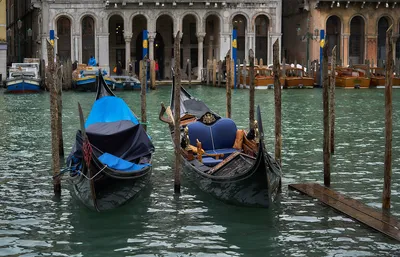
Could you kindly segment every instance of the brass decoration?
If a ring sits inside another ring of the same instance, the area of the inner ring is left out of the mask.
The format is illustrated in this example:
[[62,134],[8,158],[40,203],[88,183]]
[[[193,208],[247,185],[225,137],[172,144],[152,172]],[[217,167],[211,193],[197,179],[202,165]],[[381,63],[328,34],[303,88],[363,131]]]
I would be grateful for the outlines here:
[[184,128],[184,138],[186,146],[185,150],[187,151],[190,150],[190,142],[189,138],[188,131],[189,130],[187,126]]
[[216,121],[216,120],[213,114],[209,113],[208,113],[204,115],[203,118],[203,123],[206,124],[210,124]]
[[255,135],[255,139],[256,143],[259,143],[260,137],[260,135],[258,127],[258,122],[256,121],[254,121],[254,127]]

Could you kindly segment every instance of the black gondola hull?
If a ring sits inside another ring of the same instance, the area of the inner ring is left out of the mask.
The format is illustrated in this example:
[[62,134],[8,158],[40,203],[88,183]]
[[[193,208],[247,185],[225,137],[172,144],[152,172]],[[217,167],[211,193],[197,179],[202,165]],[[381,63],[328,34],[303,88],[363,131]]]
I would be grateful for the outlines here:
[[[144,188],[148,187],[152,169],[152,159],[154,148],[146,132],[140,124],[132,125],[131,121],[125,120],[113,122],[97,122],[95,127],[89,126],[88,132],[86,130],[82,111],[79,105],[79,113],[81,125],[81,130],[77,132],[76,141],[67,162],[70,169],[70,179],[75,197],[85,205],[91,209],[98,211],[105,211],[113,209],[120,206],[137,197]],[[98,84],[96,98],[97,100],[103,97],[115,96],[114,94],[106,84],[101,74],[97,80]],[[110,166],[104,165],[100,159],[107,163],[107,159],[103,159],[106,152],[109,156],[113,156],[114,159],[108,159]],[[85,157],[90,158],[90,164],[86,166]],[[142,165],[137,167],[123,166],[129,164]],[[123,170],[114,169],[110,167],[118,167]]]
[[[73,179],[73,190],[75,195],[83,204],[91,209],[98,211],[107,211],[118,207],[137,197],[142,190],[148,185],[151,175],[152,168],[149,167],[136,174],[132,174],[129,176],[120,176],[121,174],[107,168],[101,168],[92,160],[91,167],[91,173],[94,178],[89,175],[87,170],[82,172],[86,172],[85,176],[78,176]],[[94,192],[92,192],[91,183],[93,183],[94,188]]]
[[[242,152],[237,152],[231,155],[226,156],[227,159],[221,162],[215,167],[209,167],[192,157],[188,159],[189,153],[182,149],[181,155],[184,166],[183,173],[203,191],[224,202],[235,205],[267,208],[271,206],[277,195],[280,190],[281,184],[281,166],[268,154],[263,140],[264,134],[262,126],[261,113],[259,107],[257,110],[257,118],[259,129],[259,136],[257,141],[253,141],[254,145],[258,145],[258,151],[252,153],[257,157],[252,157],[247,155]],[[174,106],[177,102],[181,105],[180,116],[184,117],[189,114],[196,117],[197,122],[202,122],[202,116],[208,113],[214,117],[213,122],[220,117],[212,111],[203,103],[199,100],[191,96],[185,89],[181,87],[180,101],[174,102],[174,83],[172,87],[170,104],[172,112]],[[166,110],[164,106],[159,116],[160,120],[169,124],[169,129],[171,134],[172,142],[174,142],[174,131],[173,120],[171,117],[167,118],[162,117]],[[189,142],[189,136],[184,134],[184,124],[181,127],[181,147],[182,141]],[[211,136],[210,144],[214,145],[213,136]],[[203,133],[208,133],[205,129]]]

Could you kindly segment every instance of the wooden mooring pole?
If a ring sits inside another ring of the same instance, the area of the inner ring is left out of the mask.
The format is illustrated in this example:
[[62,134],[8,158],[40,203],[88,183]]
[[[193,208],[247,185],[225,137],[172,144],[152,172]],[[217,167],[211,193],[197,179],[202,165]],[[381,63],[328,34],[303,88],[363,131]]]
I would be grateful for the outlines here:
[[392,166],[392,107],[392,93],[393,71],[393,48],[392,33],[393,35],[392,24],[386,32],[386,68],[385,91],[385,147],[384,170],[384,184],[382,204],[382,208],[389,211],[391,203],[391,188]]
[[329,115],[330,117],[329,108],[329,87],[328,64],[328,41],[325,41],[325,45],[323,47],[323,75],[323,123],[324,128],[323,137],[323,152],[324,174],[324,186],[330,186],[330,127],[330,120]]
[[[249,71],[250,75],[249,80],[249,85],[250,89],[249,96],[249,101],[250,105],[249,110],[249,116],[250,128],[254,128],[254,114],[255,100],[255,96],[254,73],[254,52],[251,48],[249,51],[249,65],[250,63]],[[239,82],[238,85],[240,84]]]
[[334,134],[335,130],[334,131],[335,125],[335,96],[336,70],[336,53],[337,49],[336,48],[337,46],[335,45],[332,51],[331,73],[330,78],[330,148],[331,154],[334,154],[335,146],[334,147],[335,138]]
[[274,88],[275,110],[275,160],[282,166],[282,154],[281,156],[282,148],[282,123],[281,118],[282,120],[281,103],[281,93],[280,72],[279,49],[279,40],[276,40],[273,46],[273,62],[274,84]]
[[181,185],[180,180],[181,167],[180,140],[180,101],[181,81],[180,58],[180,40],[181,42],[180,34],[179,30],[176,35],[174,46],[174,53],[175,63],[174,67],[175,71],[174,70],[175,75],[174,100],[174,139],[175,159],[175,163],[174,186],[174,194],[180,194],[180,189]]
[[188,64],[187,63],[188,67],[188,78],[189,88],[191,88],[191,79],[192,81],[191,75],[192,71],[191,73],[192,68],[191,65],[191,60],[189,59],[187,60]]
[[145,59],[141,61],[140,60],[141,86],[141,122],[145,130],[147,131],[147,121],[146,104],[146,100],[147,80],[147,60]]
[[151,60],[150,63],[150,85],[151,89],[156,89],[156,77],[155,64],[155,60]]
[[227,74],[226,81],[226,103],[227,107],[226,116],[227,118],[231,118],[231,94],[232,80],[231,61],[230,52],[229,50],[226,56],[226,70]]
[[51,141],[52,157],[53,179],[53,186],[54,194],[59,197],[61,194],[61,188],[60,165],[60,157],[59,136],[63,131],[59,132],[60,127],[59,124],[59,101],[58,97],[59,97],[60,84],[58,79],[59,69],[58,63],[54,59],[54,49],[52,44],[48,40],[47,42],[48,67],[47,74],[47,79],[46,83],[50,91],[50,103],[51,125]]

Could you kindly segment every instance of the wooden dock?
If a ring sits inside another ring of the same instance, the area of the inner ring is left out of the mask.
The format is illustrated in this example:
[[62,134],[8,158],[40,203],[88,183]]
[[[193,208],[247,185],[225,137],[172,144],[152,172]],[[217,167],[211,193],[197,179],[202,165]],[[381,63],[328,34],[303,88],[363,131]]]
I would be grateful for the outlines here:
[[383,211],[372,208],[358,201],[336,192],[331,189],[318,184],[291,184],[288,188],[293,189],[317,199],[323,203],[352,218],[400,242],[400,223],[393,217],[383,212]]

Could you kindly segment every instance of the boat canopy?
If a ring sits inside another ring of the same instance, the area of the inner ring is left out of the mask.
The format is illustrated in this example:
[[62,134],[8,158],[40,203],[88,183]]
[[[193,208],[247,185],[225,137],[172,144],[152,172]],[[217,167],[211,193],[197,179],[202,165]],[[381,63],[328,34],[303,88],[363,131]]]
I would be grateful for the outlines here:
[[85,124],[85,128],[87,128],[91,125],[96,123],[113,122],[126,120],[130,121],[134,124],[140,124],[137,118],[126,104],[121,98],[113,96],[106,96],[96,100],[88,117]]

